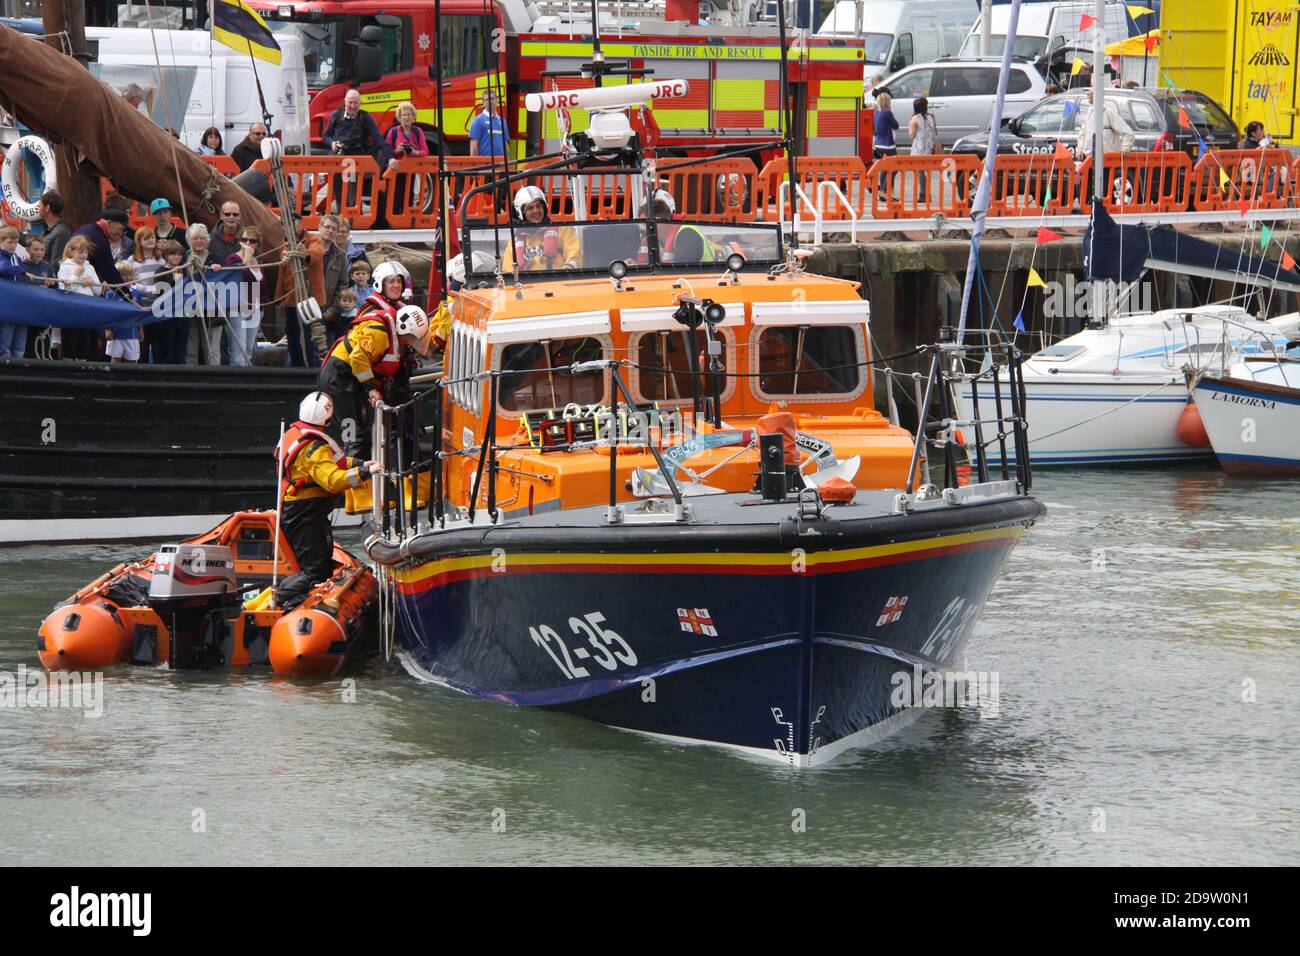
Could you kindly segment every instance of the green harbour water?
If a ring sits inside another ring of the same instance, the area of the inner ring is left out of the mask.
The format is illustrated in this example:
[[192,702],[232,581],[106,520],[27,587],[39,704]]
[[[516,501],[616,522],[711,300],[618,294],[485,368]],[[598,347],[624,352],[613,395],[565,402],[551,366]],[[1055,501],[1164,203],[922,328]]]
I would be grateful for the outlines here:
[[[171,673],[163,669],[116,667],[105,674],[102,717],[71,710],[0,707],[0,823],[9,838],[6,862],[38,864],[1083,864],[1295,864],[1300,861],[1300,586],[1300,483],[1232,480],[1209,465],[1171,470],[1041,471],[1034,490],[1049,510],[1016,549],[969,643],[965,669],[998,673],[1000,702],[996,717],[972,708],[937,711],[873,748],[849,752],[825,767],[803,772],[710,748],[672,745],[554,713],[516,709],[414,681],[397,664],[374,660],[346,687],[340,680],[291,682],[260,672]],[[38,667],[35,630],[51,606],[118,561],[153,549],[140,545],[19,546],[0,550],[0,673]]]

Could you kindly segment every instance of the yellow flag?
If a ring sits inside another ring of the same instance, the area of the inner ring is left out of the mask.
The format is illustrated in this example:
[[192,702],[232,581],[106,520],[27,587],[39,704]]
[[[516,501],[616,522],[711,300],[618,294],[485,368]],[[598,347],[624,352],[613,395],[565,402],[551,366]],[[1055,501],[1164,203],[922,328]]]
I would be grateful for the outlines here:
[[1027,287],[1045,287],[1045,283],[1041,277],[1037,272],[1035,268],[1030,267],[1027,283]]
[[1226,189],[1230,180],[1224,169],[1220,166],[1218,170],[1219,178],[1219,184],[1221,189]]
[[1072,61],[1071,71],[1071,75],[1076,75],[1080,73],[1085,66],[1085,62],[1077,57]]
[[1135,19],[1143,15],[1148,15],[1154,13],[1153,9],[1138,5],[1127,5],[1126,8],[1130,16]]

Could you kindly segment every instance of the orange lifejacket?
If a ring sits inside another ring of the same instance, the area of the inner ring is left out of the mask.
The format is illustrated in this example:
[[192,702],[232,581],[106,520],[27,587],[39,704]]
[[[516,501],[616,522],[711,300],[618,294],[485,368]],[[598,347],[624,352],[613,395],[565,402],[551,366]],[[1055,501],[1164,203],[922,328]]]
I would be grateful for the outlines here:
[[282,493],[297,492],[312,483],[312,479],[306,476],[295,479],[288,478],[289,470],[299,454],[319,441],[328,445],[334,454],[334,463],[345,470],[348,466],[348,458],[336,441],[317,426],[296,421],[285,432],[273,455],[279,463]]
[[358,313],[350,324],[348,331],[331,345],[322,361],[322,366],[328,361],[341,341],[349,354],[352,350],[352,345],[347,336],[352,330],[368,323],[385,331],[389,340],[389,347],[379,361],[371,366],[377,378],[385,380],[393,378],[401,367],[403,356],[395,326],[396,318],[396,307],[377,292],[372,292],[358,309]]

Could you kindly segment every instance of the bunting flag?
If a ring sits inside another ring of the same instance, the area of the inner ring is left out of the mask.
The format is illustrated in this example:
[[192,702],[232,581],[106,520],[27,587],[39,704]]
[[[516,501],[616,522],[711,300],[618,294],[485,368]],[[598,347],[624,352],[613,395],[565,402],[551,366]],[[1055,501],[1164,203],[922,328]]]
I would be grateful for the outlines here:
[[1178,122],[1181,127],[1193,128],[1185,108],[1180,106],[1178,112]]
[[1063,235],[1056,232],[1044,226],[1040,226],[1037,231],[1036,240],[1036,244],[1040,245],[1063,239]]
[[1244,218],[1247,214],[1250,208],[1250,201],[1246,198],[1243,197],[1240,203],[1240,215]]
[[1026,332],[1027,329],[1023,319],[1023,310],[1021,310],[1016,317],[1013,324],[1015,329],[1020,332]]
[[1260,242],[1261,250],[1266,250],[1272,238],[1272,229],[1267,225],[1263,225],[1261,228]]
[[1045,287],[1045,284],[1041,277],[1037,272],[1035,268],[1030,267],[1027,282],[1027,287]]
[[1069,117],[1080,110],[1080,102],[1072,100],[1067,100],[1063,106],[1063,119]]
[[1153,14],[1155,12],[1150,8],[1138,5],[1126,5],[1126,9],[1130,16],[1136,20],[1140,16]]
[[1203,138],[1198,138],[1198,154],[1197,156],[1198,160],[1202,159],[1209,150],[1208,144],[1206,142]]
[[1081,15],[1081,19],[1079,25],[1079,32],[1083,32],[1093,26],[1098,22],[1096,18],[1085,13]]
[[1050,184],[1045,188],[1043,202],[1045,205],[1053,200],[1053,195]]
[[1221,165],[1218,169],[1218,176],[1220,189],[1225,190],[1228,188],[1230,181],[1226,172]]
[[1083,70],[1085,63],[1081,58],[1075,57],[1072,63],[1071,70],[1071,75],[1078,75]]
[[1153,32],[1147,34],[1144,40],[1145,47],[1148,54],[1154,51],[1155,48],[1160,41],[1160,34]]
[[242,0],[212,0],[212,38],[240,53],[249,54],[258,59],[277,65],[281,63],[281,50],[265,20]]
[[1293,270],[1296,268],[1296,262],[1292,256],[1287,251],[1283,250],[1283,253],[1281,263],[1284,269]]
[[1071,161],[1073,156],[1069,148],[1063,142],[1057,141],[1053,155],[1054,160],[1063,161]]

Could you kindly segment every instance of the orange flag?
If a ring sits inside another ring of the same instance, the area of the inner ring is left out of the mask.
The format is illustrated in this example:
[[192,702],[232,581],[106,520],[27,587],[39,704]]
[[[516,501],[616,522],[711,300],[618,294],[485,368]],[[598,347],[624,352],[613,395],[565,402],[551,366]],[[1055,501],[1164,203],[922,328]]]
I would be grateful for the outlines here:
[[1245,217],[1249,210],[1251,204],[1249,199],[1243,198],[1240,203],[1240,213],[1242,217]]
[[1296,262],[1290,254],[1284,250],[1283,253],[1281,263],[1284,269],[1290,270],[1294,270],[1296,266]]
[[1044,244],[1063,239],[1063,235],[1056,232],[1046,227],[1039,226],[1036,237],[1036,244]]
[[1180,126],[1191,129],[1192,125],[1184,108],[1180,106],[1178,113],[1178,121]]
[[1071,161],[1073,156],[1069,148],[1062,142],[1057,141],[1053,155],[1054,159],[1060,161]]
[[1098,22],[1096,18],[1087,14],[1082,14],[1079,26],[1079,32],[1082,32],[1090,28]]

